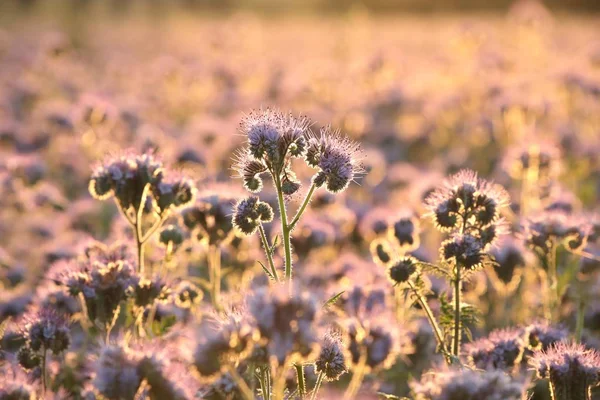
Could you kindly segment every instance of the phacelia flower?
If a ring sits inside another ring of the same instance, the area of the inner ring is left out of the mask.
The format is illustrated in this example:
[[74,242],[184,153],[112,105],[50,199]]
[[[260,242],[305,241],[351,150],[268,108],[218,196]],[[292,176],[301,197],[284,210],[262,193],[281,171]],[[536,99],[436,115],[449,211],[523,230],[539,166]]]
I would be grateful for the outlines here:
[[483,266],[487,256],[484,251],[485,247],[480,238],[468,234],[464,235],[457,234],[442,243],[441,250],[441,255],[444,260],[453,264],[460,265],[466,269],[474,269]]
[[418,271],[418,261],[413,257],[408,256],[404,256],[392,261],[388,266],[388,276],[390,280],[393,284],[399,284],[404,283],[410,280]]
[[519,364],[524,352],[526,344],[523,329],[506,329],[493,331],[487,337],[479,339],[466,345],[465,352],[469,358],[478,369],[501,369],[510,370]]
[[419,246],[419,232],[420,228],[419,224],[419,220],[412,215],[401,215],[391,221],[388,231],[388,236],[396,243],[398,248],[404,253],[417,249]]
[[260,201],[257,197],[251,196],[240,201],[235,205],[233,215],[233,223],[240,231],[246,235],[250,235],[254,233],[262,223],[266,223],[272,221],[274,215],[272,209],[268,203]]
[[288,114],[272,109],[254,111],[244,117],[240,125],[242,133],[247,137],[249,154],[258,161],[262,161],[266,166],[277,172],[281,171],[287,157],[301,157],[306,147],[305,135],[311,122],[306,117],[295,118],[292,114]]
[[309,138],[305,158],[308,165],[319,170],[313,179],[313,183],[318,187],[325,185],[326,189],[332,193],[338,193],[346,189],[350,183],[360,174],[364,172],[360,162],[361,152],[358,144],[345,137],[343,137],[337,132],[332,132],[330,127],[322,129],[319,136],[314,135]]
[[70,343],[70,332],[67,318],[51,308],[47,307],[31,313],[25,317],[25,325],[22,329],[28,347],[35,352],[43,352],[49,349],[53,354],[57,355],[66,350]]
[[341,335],[339,332],[332,331],[326,334],[322,340],[320,353],[315,362],[315,372],[324,374],[325,378],[330,381],[335,381],[339,379],[339,377],[347,371],[347,367],[346,362]]
[[253,326],[243,319],[231,314],[226,319],[222,320],[207,318],[203,319],[200,324],[198,330],[198,340],[196,350],[194,354],[194,366],[202,378],[212,380],[225,370],[228,365],[233,366],[246,357],[250,355],[254,342],[258,337],[258,333]]
[[552,390],[556,399],[564,399],[568,400],[581,399],[591,399],[590,387],[597,385],[600,381],[600,354],[596,350],[588,349],[583,344],[560,342],[555,344],[545,351],[539,351],[534,353],[530,360],[530,364],[537,372],[539,377],[549,379]]
[[257,327],[269,353],[269,358],[275,361],[280,365],[286,361],[291,362],[307,359],[319,345],[314,326],[317,316],[317,306],[313,298],[306,292],[296,293],[290,298],[288,291],[283,285],[272,288],[266,288],[257,290],[248,301],[250,313],[253,317]]
[[574,215],[570,215],[559,210],[545,211],[539,214],[533,216],[526,220],[523,227],[525,243],[531,248],[541,255],[547,255],[552,247],[557,245],[562,244],[570,251],[577,251],[584,248],[591,230],[591,227],[584,218]]
[[430,216],[441,231],[451,231],[463,227],[463,232],[474,230],[478,231],[487,227],[496,222],[500,217],[500,211],[509,204],[509,198],[507,193],[502,187],[478,178],[477,173],[469,170],[463,170],[447,179],[443,187],[438,188],[424,200]]
[[523,383],[519,382],[500,370],[491,370],[483,371],[445,367],[440,370],[434,370],[424,374],[419,381],[410,382],[410,386],[416,400],[522,400],[525,389]]
[[122,347],[118,345],[108,345],[102,348],[99,358],[96,363],[95,370],[96,374],[93,383],[98,392],[109,399],[133,400],[142,382],[142,377],[138,367],[140,359],[140,355],[127,348]]
[[182,216],[184,224],[192,233],[196,239],[210,245],[218,245],[228,241],[233,237],[234,227],[231,215],[233,212],[235,204],[241,196],[229,187],[225,186],[217,186],[199,192],[197,196],[194,204],[182,211]]
[[133,286],[132,291],[133,291],[132,295],[136,307],[147,307],[158,301],[164,301],[169,297],[171,290],[167,283],[161,278],[156,276],[150,279],[146,278],[142,278]]

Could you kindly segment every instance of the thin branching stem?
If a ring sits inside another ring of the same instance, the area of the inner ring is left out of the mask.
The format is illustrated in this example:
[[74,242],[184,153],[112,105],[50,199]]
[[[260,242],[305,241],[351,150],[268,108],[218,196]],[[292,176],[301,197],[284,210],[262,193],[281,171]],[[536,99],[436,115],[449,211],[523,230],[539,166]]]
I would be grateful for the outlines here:
[[292,220],[289,224],[289,230],[293,230],[296,225],[306,209],[311,200],[315,190],[317,188],[315,184],[313,183],[312,183],[301,205],[296,214]]
[[440,349],[444,355],[447,362],[449,361],[448,355],[449,353],[446,347],[442,331],[440,328],[426,299],[418,290],[415,286],[413,282],[409,280],[408,284],[414,295],[417,300],[425,312],[427,318],[433,330]]
[[316,400],[317,398],[318,393],[322,384],[322,382],[324,378],[324,373],[322,372],[321,371],[318,375],[316,383],[314,388],[312,392],[310,400]]
[[278,197],[278,201],[281,219],[282,231],[282,238],[284,247],[285,255],[285,277],[288,282],[291,294],[292,287],[291,283],[292,279],[292,257],[291,250],[290,231],[288,225],[286,208],[281,184],[281,180],[279,176],[275,174],[275,185]]
[[270,268],[274,278],[277,281],[279,281],[278,274],[273,261],[271,247],[266,236],[264,229],[264,228],[261,223],[259,226],[259,231],[262,243],[268,262]]
[[299,363],[294,366],[296,370],[297,377],[298,391],[300,398],[304,398],[306,394],[306,384],[303,365]]

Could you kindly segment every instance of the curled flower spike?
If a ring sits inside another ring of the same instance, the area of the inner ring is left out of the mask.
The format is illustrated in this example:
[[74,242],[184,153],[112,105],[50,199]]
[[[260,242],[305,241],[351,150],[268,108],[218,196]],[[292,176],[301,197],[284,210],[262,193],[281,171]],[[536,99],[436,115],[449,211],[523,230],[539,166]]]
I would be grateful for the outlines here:
[[315,371],[318,373],[322,373],[328,381],[334,381],[338,380],[340,376],[347,372],[347,368],[345,356],[343,349],[342,339],[340,333],[334,331],[326,334],[323,339],[320,352],[315,362]]
[[583,344],[560,342],[553,345],[545,351],[539,351],[534,353],[530,360],[530,365],[537,371],[539,378],[548,378],[555,398],[568,400],[591,399],[590,388],[600,383],[600,354],[595,350],[586,348]]
[[53,354],[57,355],[66,350],[70,343],[70,332],[67,319],[49,306],[25,317],[26,323],[23,329],[23,334],[27,341],[27,346],[35,352],[51,350]]
[[320,130],[320,136],[313,135],[309,138],[305,158],[308,165],[319,170],[313,179],[313,184],[318,187],[325,186],[328,191],[332,193],[338,193],[346,189],[352,180],[365,171],[359,162],[362,155],[359,145],[347,138],[341,136],[339,132],[332,132],[330,126]]
[[403,256],[398,259],[391,262],[388,267],[388,276],[390,280],[393,284],[397,284],[404,283],[410,280],[418,271],[418,261],[413,257],[407,256]]
[[190,230],[194,238],[203,243],[209,245],[218,245],[229,242],[234,237],[234,226],[231,215],[234,211],[235,204],[242,196],[241,191],[232,189],[231,187],[224,185],[220,185],[205,189],[200,191],[197,195],[194,204],[184,209],[181,213],[184,225]]
[[478,369],[506,369],[510,370],[520,363],[526,346],[525,336],[523,330],[518,329],[504,329],[491,332],[488,337],[482,338],[470,343],[465,346],[465,352],[469,358]]
[[370,251],[373,259],[376,263],[384,266],[390,263],[394,259],[395,255],[394,250],[388,241],[384,238],[377,238],[371,242],[370,247]]
[[531,248],[543,255],[548,253],[553,246],[559,244],[563,244],[566,249],[575,252],[582,249],[586,246],[591,229],[591,225],[582,217],[575,215],[571,215],[561,210],[550,210],[531,217],[524,223],[524,235],[525,243]]
[[451,231],[463,226],[466,230],[486,228],[500,218],[500,210],[509,205],[509,198],[507,192],[500,186],[491,183],[479,178],[475,172],[470,170],[463,170],[448,179],[443,187],[439,188],[426,198],[425,203],[431,217],[440,231]]
[[243,177],[245,186],[252,192],[260,191],[263,185],[259,175],[267,171],[275,175],[280,175],[288,163],[290,157],[301,157],[304,153],[306,146],[306,135],[310,122],[307,118],[301,117],[297,118],[292,115],[272,109],[253,111],[242,119],[240,126],[241,133],[248,139],[248,146],[246,150],[237,154],[236,169],[241,177]]
[[238,202],[234,208],[233,223],[240,231],[246,235],[250,235],[254,233],[262,223],[266,223],[272,221],[274,215],[272,209],[268,203],[260,201],[257,197],[251,196]]
[[159,183],[163,167],[162,163],[151,154],[134,155],[130,154],[124,155],[108,159],[95,169],[90,180],[89,187],[90,193],[95,197],[102,200],[115,196],[120,205],[125,209],[132,207],[135,209],[139,208],[145,185],[156,185]]

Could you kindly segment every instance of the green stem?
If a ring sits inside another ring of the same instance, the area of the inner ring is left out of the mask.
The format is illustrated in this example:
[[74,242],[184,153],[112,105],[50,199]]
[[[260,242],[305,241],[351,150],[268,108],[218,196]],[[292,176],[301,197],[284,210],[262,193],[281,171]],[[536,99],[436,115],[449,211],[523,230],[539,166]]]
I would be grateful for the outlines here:
[[435,334],[438,345],[445,357],[447,362],[449,361],[448,356],[449,353],[446,347],[443,336],[442,331],[439,326],[432,311],[427,302],[427,301],[417,289],[414,285],[412,281],[408,281],[409,286],[416,298],[419,303],[423,309]]
[[266,368],[261,367],[260,372],[259,379],[259,383],[260,385],[262,398],[265,400],[269,400],[270,397],[269,392],[269,385],[267,379],[267,375]]
[[269,266],[274,277],[276,281],[280,281],[279,280],[276,268],[275,268],[272,256],[271,248],[270,246],[263,227],[261,223],[259,226],[259,231],[261,238],[262,243],[266,254]]
[[460,305],[461,299],[460,300],[461,294],[460,265],[457,262],[456,267],[456,278],[454,284],[454,322],[453,346],[452,348],[453,354],[457,357],[459,356],[460,348],[461,324],[461,309]]
[[282,229],[282,238],[284,246],[285,254],[285,276],[287,281],[290,286],[290,291],[291,293],[292,269],[292,258],[291,251],[290,232],[287,220],[287,215],[283,193],[281,186],[281,181],[279,176],[275,176],[275,184],[277,193],[281,219]]
[[289,230],[293,230],[296,225],[301,217],[313,196],[314,192],[317,187],[314,183],[312,183],[301,205],[296,214],[292,220],[289,225]]
[[315,400],[317,399],[317,395],[321,385],[324,378],[324,373],[322,372],[320,372],[317,378],[317,381],[313,390],[310,400]]
[[150,185],[146,184],[143,190],[140,201],[135,218],[135,232],[137,245],[138,255],[138,271],[142,277],[144,274],[144,244],[145,242],[143,238],[143,212],[146,198]]
[[304,398],[306,394],[306,385],[303,366],[302,364],[295,364],[296,374],[297,374],[298,392],[300,396],[300,398]]

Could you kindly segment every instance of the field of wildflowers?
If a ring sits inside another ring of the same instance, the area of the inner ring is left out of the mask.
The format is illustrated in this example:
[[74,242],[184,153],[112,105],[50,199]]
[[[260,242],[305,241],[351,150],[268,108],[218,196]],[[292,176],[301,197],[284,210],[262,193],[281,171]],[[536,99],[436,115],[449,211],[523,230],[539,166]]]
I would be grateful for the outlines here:
[[261,17],[245,12],[210,17],[139,15],[64,19],[33,14],[0,20],[0,400],[383,399],[440,400],[600,400],[600,17],[552,13],[538,3],[527,0],[498,15],[374,16],[359,8],[340,16]]

